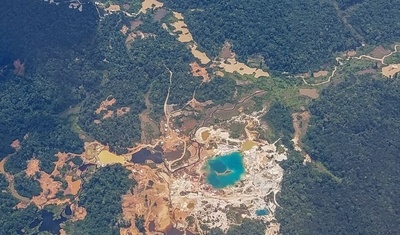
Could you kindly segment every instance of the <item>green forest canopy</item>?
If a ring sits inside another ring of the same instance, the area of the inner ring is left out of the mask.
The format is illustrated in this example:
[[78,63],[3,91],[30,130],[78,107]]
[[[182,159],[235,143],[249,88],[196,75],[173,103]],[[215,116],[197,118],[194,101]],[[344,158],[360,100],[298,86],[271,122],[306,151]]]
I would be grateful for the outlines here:
[[[194,39],[210,56],[217,56],[226,40],[233,43],[233,49],[242,61],[246,61],[250,57],[254,55],[262,55],[270,69],[275,71],[296,73],[317,70],[324,64],[334,62],[334,53],[354,49],[364,41],[371,44],[394,42],[400,39],[398,32],[400,28],[398,10],[400,6],[400,2],[396,0],[391,1],[363,0],[337,0],[338,6],[346,12],[335,8],[335,1],[319,0],[286,1],[274,0],[261,1],[253,0],[248,1],[234,0],[206,0],[202,1],[190,0],[186,1],[174,0],[166,0],[166,5],[171,8],[184,13],[185,21],[193,35]],[[357,34],[361,34],[364,40],[360,39]],[[356,5],[353,9],[349,8]],[[355,33],[352,28],[356,29]]]
[[400,159],[398,154],[400,147],[400,110],[398,105],[400,101],[400,82],[396,80],[377,80],[364,76],[357,79],[348,80],[338,85],[330,87],[323,92],[320,99],[312,104],[310,108],[313,117],[308,131],[304,141],[307,146],[307,150],[313,159],[323,164],[336,178],[329,175],[308,164],[305,167],[302,163],[302,157],[292,152],[290,159],[285,165],[285,174],[281,193],[277,201],[282,206],[278,211],[278,219],[281,223],[283,234],[372,234],[397,234],[400,228],[400,196],[398,188],[400,181]]
[[[146,108],[142,97],[148,92],[153,107],[151,115],[159,118],[162,114],[162,104],[165,99],[169,82],[169,68],[173,73],[170,102],[182,107],[191,97],[195,89],[200,101],[213,99],[217,104],[232,100],[236,86],[233,80],[222,78],[200,86],[201,81],[191,75],[189,64],[195,60],[186,46],[180,43],[149,16],[142,16],[143,24],[138,29],[157,36],[133,41],[129,50],[120,30],[123,24],[129,25],[131,19],[122,14],[114,14],[99,21],[98,14],[93,3],[84,4],[83,11],[69,9],[67,2],[57,5],[39,0],[4,0],[0,9],[0,118],[0,160],[15,151],[8,145],[15,139],[21,140],[21,149],[8,160],[5,167],[8,172],[18,175],[14,187],[26,196],[38,195],[39,186],[21,173],[26,169],[26,161],[34,156],[40,160],[42,169],[49,174],[54,168],[55,155],[58,151],[78,153],[83,152],[83,144],[63,113],[73,107],[79,106],[78,125],[90,136],[110,146],[112,150],[121,153],[138,141],[141,132],[138,114]],[[328,88],[310,108],[314,118],[305,140],[307,150],[314,159],[322,163],[338,180],[310,166],[303,167],[301,156],[293,152],[285,166],[286,172],[281,195],[279,200],[282,207],[277,213],[284,234],[394,234],[398,231],[400,202],[397,187],[399,183],[398,137],[399,129],[399,85],[397,80],[380,81],[363,77]],[[296,72],[318,69],[321,65],[331,61],[334,52],[351,49],[360,44],[340,17],[330,1],[305,0],[301,2],[285,1],[187,1],[165,0],[167,6],[182,12],[199,47],[215,57],[226,40],[233,42],[234,50],[243,61],[255,54],[262,54],[272,70]],[[127,178],[127,172],[120,166],[101,168],[85,186],[81,202],[90,212],[86,220],[69,226],[71,230],[78,229],[93,233],[114,233],[118,227],[110,226],[120,219],[119,196],[136,184]],[[390,43],[399,39],[399,1],[351,0],[338,1],[340,9],[360,35],[370,44]],[[8,192],[6,179],[0,174],[0,220],[3,232],[10,234],[20,231],[36,218],[38,212],[33,206],[20,210],[13,209],[18,202]],[[93,112],[111,94],[117,101],[113,109],[129,106],[132,110],[127,115],[104,120],[98,125],[93,121],[102,117]],[[272,123],[278,136],[287,136],[291,129],[289,111],[286,107],[277,105],[265,118],[282,117],[282,122]],[[111,204],[110,211],[102,214],[97,206],[98,194],[108,191],[106,200]],[[256,230],[264,225],[257,222],[247,222],[228,231],[234,232]],[[23,63],[25,70],[23,75],[14,75],[12,63],[18,59]],[[94,224],[99,224],[98,230],[91,230]],[[224,95],[215,95],[222,90]]]

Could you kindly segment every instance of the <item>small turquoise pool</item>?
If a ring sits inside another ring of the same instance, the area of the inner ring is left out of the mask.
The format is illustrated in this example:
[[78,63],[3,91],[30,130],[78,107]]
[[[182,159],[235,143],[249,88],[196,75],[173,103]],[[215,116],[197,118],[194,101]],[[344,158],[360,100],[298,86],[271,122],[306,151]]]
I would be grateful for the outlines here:
[[256,210],[256,215],[259,216],[265,216],[269,214],[269,210],[267,209],[258,209],[260,210]]
[[243,163],[243,159],[242,155],[238,152],[233,152],[226,155],[217,156],[209,160],[206,164],[207,178],[207,182],[215,188],[223,188],[228,186],[233,185],[241,179],[245,172],[245,168]]

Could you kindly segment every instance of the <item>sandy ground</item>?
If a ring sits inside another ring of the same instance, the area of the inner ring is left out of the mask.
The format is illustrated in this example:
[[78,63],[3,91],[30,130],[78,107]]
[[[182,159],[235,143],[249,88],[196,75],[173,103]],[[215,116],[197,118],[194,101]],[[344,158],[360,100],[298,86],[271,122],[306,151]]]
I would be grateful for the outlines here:
[[390,64],[389,66],[383,67],[382,68],[382,74],[387,77],[389,78],[393,78],[393,76],[399,72],[400,72],[400,64]]
[[163,6],[163,3],[156,0],[144,0],[142,3],[142,7],[140,11],[141,12],[145,14],[146,14],[147,10],[150,9],[154,9],[159,8]]
[[201,64],[205,65],[209,63],[212,60],[206,55],[207,54],[198,50],[197,45],[194,45],[190,47],[191,51],[191,52],[195,58],[199,59]]
[[228,73],[232,73],[236,72],[242,75],[252,75],[256,78],[263,77],[268,77],[269,73],[260,69],[252,68],[243,63],[239,62],[233,57],[219,63],[218,66],[223,69]]
[[116,12],[120,11],[120,6],[118,5],[112,5],[112,3],[109,7],[104,9],[105,11],[110,13],[111,12]]

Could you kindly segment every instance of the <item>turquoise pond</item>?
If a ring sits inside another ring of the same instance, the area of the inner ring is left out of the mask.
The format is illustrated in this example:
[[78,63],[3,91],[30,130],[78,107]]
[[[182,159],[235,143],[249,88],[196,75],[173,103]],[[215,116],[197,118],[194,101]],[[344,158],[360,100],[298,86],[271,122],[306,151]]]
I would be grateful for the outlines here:
[[207,182],[215,188],[223,188],[234,184],[239,181],[245,172],[242,155],[238,152],[233,152],[226,155],[217,156],[210,159],[206,164],[207,178]]
[[260,210],[256,210],[256,215],[259,216],[265,216],[269,214],[269,210],[265,209],[258,209]]

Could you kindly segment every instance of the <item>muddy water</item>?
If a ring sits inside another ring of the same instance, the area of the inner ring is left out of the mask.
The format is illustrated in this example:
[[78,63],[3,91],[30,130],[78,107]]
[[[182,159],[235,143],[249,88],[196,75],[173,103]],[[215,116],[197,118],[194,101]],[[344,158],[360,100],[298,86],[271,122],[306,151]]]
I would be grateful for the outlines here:
[[60,215],[60,219],[54,219],[54,213],[46,210],[42,210],[41,213],[41,219],[37,219],[30,224],[29,227],[32,228],[37,227],[40,223],[39,229],[39,233],[35,233],[34,235],[43,234],[40,232],[46,232],[52,234],[60,234],[60,224],[66,221],[68,219]]
[[158,164],[163,162],[163,157],[161,153],[159,152],[152,153],[151,151],[146,148],[144,148],[140,150],[132,155],[132,160],[130,160],[134,163],[144,164],[148,160],[150,160]]
[[247,151],[251,149],[258,144],[253,141],[249,140],[245,142],[242,144],[242,151]]
[[205,141],[209,138],[210,134],[211,133],[207,130],[208,131],[203,131],[201,134],[202,140]]
[[102,164],[108,164],[119,163],[124,164],[125,162],[125,158],[123,156],[119,156],[106,150],[102,150],[98,156],[99,159]]

